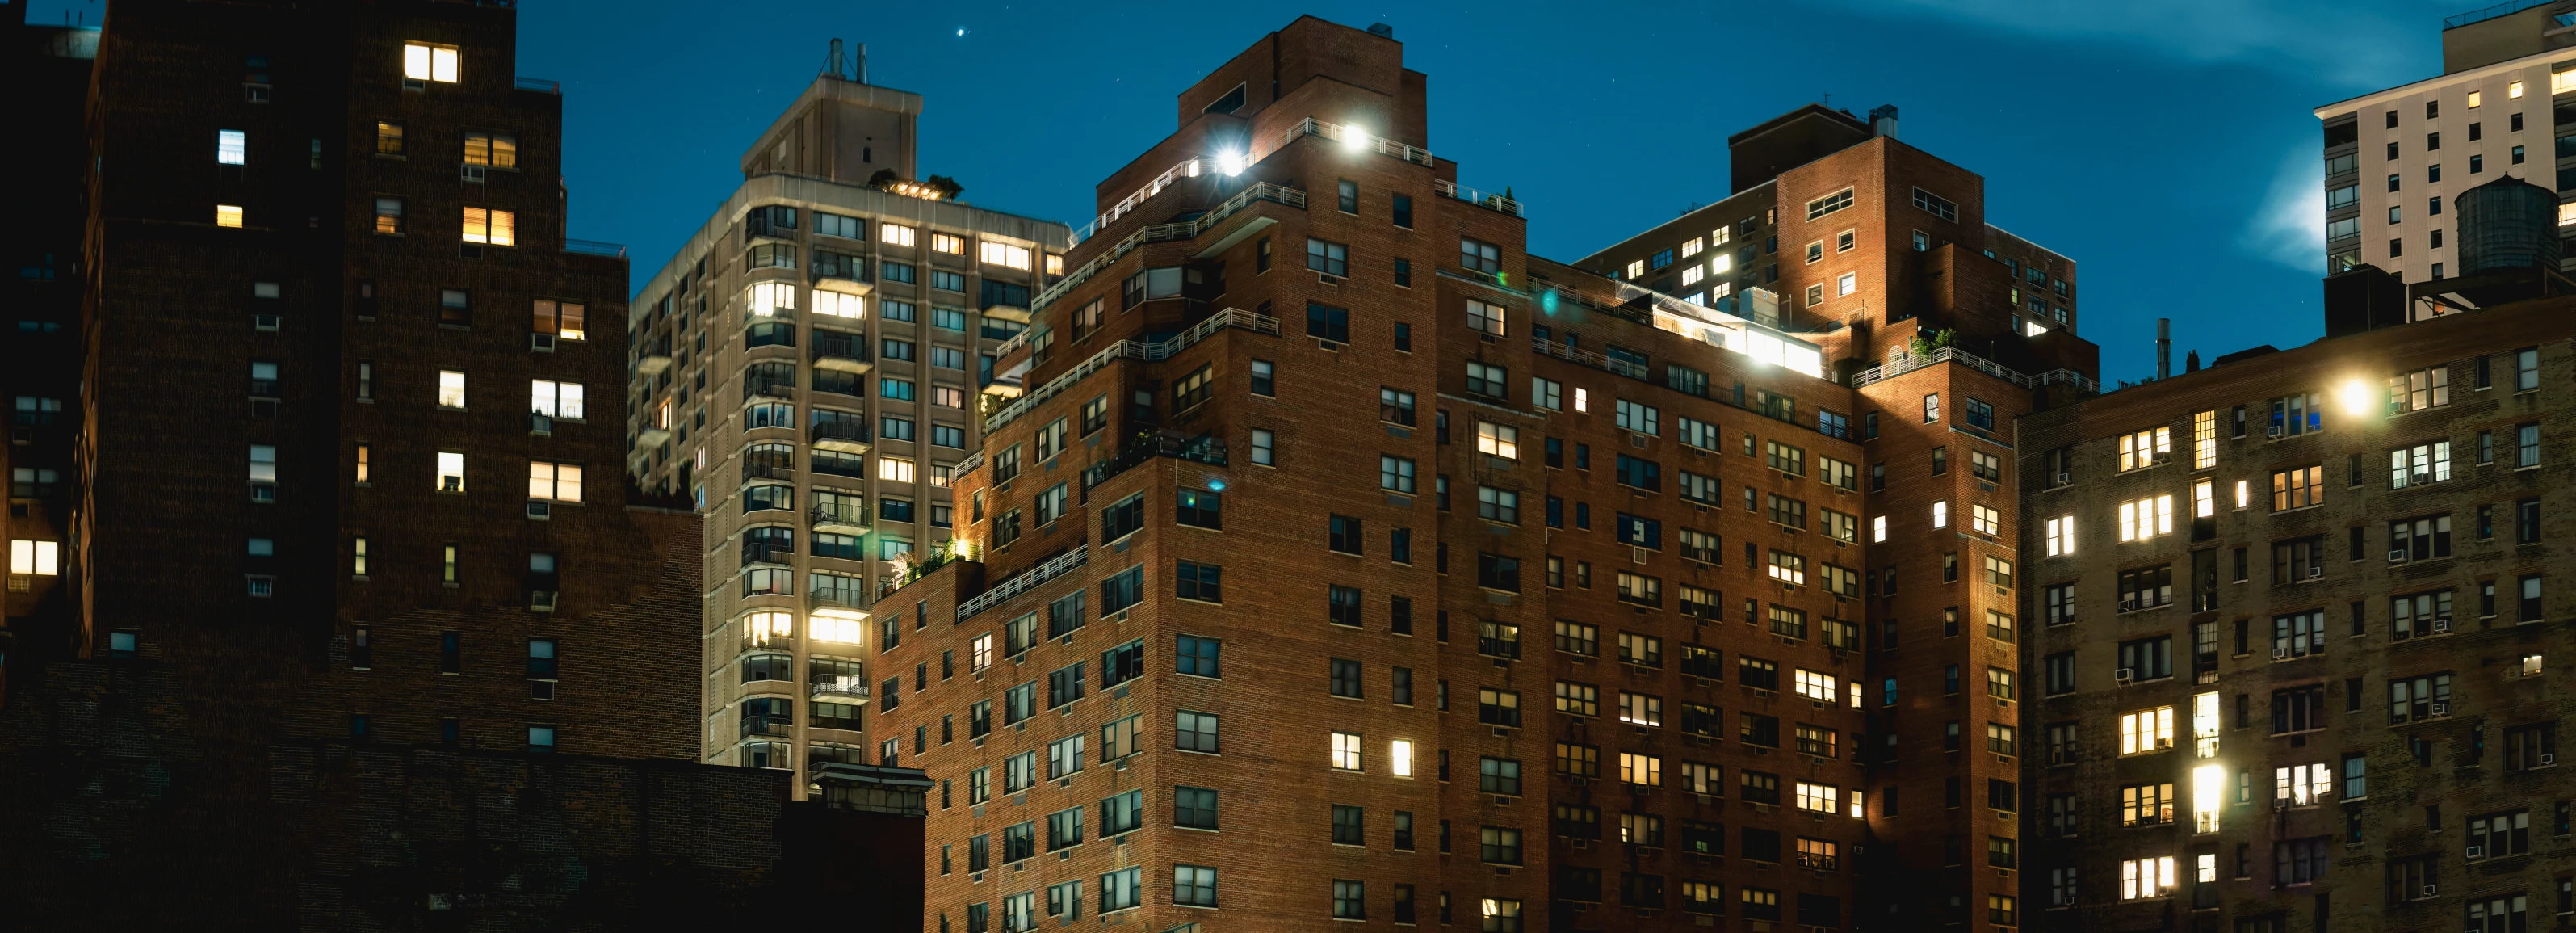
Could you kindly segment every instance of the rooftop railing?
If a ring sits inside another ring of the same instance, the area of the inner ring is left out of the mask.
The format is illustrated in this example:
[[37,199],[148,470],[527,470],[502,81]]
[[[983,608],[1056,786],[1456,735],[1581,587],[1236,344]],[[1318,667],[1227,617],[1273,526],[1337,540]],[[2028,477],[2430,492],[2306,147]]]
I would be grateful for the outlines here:
[[1088,545],[1077,545],[1068,551],[1001,582],[960,605],[954,616],[959,623],[996,606],[1046,581],[1073,571],[1087,563]]
[[1113,459],[1086,467],[1082,477],[1082,490],[1087,495],[1090,490],[1141,464],[1160,457],[1168,457],[1219,466],[1228,465],[1228,450],[1225,441],[1212,435],[1184,438],[1156,435],[1124,445]]
[[1850,386],[1857,388],[1944,362],[1956,362],[2025,389],[2060,383],[2091,392],[2100,392],[2099,383],[2072,370],[2060,368],[2035,375],[2024,374],[1954,347],[1943,347],[1921,355],[1900,355],[1881,365],[1857,372],[1850,378]]
[[[1249,186],[1193,221],[1156,225],[1141,229],[1072,271],[1040,293],[1030,304],[1029,311],[1033,316],[1102,270],[1114,264],[1126,254],[1147,243],[1193,238],[1253,202],[1266,200],[1302,209],[1307,203],[1305,191],[1263,182]],[[1029,338],[1030,330],[1024,330],[997,349],[996,356],[1004,355]]]
[[1129,358],[1150,361],[1165,359],[1228,326],[1271,335],[1280,333],[1278,319],[1235,308],[1229,308],[1166,340],[1154,343],[1124,340],[1105,348],[1076,366],[998,410],[985,420],[985,431],[989,434],[1062,392],[1097,370],[1117,360]]
[[1193,158],[1175,165],[1150,181],[1084,226],[1073,231],[1070,243],[1078,245],[1114,223],[1152,197],[1166,190],[1181,179],[1198,177],[1204,168],[1202,159]]
[[622,244],[566,238],[563,245],[563,251],[567,253],[621,258],[627,258],[627,247]]
[[1446,180],[1437,180],[1435,184],[1435,191],[1441,195],[1519,217],[1525,216],[1520,202],[1500,195],[1487,194],[1478,190],[1461,186]]
[[552,94],[560,96],[560,83],[556,80],[517,76],[513,80],[514,89]]
[[1432,155],[1429,151],[1398,142],[1385,137],[1368,134],[1363,130],[1344,124],[1329,123],[1310,117],[1284,131],[1277,140],[1274,149],[1283,147],[1306,135],[1318,135],[1345,145],[1358,147],[1428,167],[1434,164]]
[[2448,17],[2442,21],[2442,28],[2446,30],[2510,14],[2534,7],[2548,4],[2555,0],[2509,0],[2509,2],[2495,4],[2484,8]]

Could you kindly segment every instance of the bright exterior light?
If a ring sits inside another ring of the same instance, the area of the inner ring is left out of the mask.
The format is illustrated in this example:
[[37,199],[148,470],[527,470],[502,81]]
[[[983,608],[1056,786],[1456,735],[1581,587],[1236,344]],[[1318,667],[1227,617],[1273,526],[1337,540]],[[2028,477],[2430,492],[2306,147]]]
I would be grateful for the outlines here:
[[2343,385],[2337,393],[2339,400],[2349,415],[2360,416],[2369,414],[2373,400],[2370,386],[2361,379],[2356,378]]
[[1210,491],[1221,492],[1225,489],[1226,485],[1222,480],[1212,479],[1207,482],[1207,486]]
[[1244,169],[1244,155],[1238,152],[1228,151],[1219,154],[1218,162],[1220,172],[1226,176],[1231,177],[1238,176]]
[[1344,125],[1342,132],[1342,141],[1347,148],[1357,150],[1365,147],[1369,141],[1369,134],[1363,129],[1354,125]]

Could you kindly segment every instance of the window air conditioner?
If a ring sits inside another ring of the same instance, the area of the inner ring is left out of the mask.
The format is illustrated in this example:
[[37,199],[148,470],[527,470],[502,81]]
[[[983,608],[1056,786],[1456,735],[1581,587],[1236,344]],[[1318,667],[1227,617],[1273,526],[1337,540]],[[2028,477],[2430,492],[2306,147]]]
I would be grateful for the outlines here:
[[529,431],[531,435],[550,435],[552,419],[549,415],[533,412],[530,414]]
[[2390,550],[2388,559],[2392,562],[2404,561],[2408,557],[2409,551],[2403,548],[2398,548]]
[[552,612],[556,609],[558,595],[557,591],[531,591],[529,610],[537,612]]
[[460,181],[479,183],[486,180],[487,168],[483,165],[463,162],[460,166]]
[[2437,896],[2438,891],[2436,884],[2428,883],[2422,886],[2422,897],[2429,898]]
[[550,518],[550,502],[543,500],[529,500],[526,504],[526,518],[542,520]]
[[2275,647],[2272,652],[2273,659],[2278,660],[2289,658],[2289,650],[2284,647]]
[[2134,678],[2134,668],[2120,668],[2115,671],[2115,681],[2121,683],[2128,683]]
[[2448,715],[2448,702],[2435,702],[2430,705],[2431,715],[2436,716],[2444,716]]
[[2470,859],[2477,859],[2483,857],[2484,853],[2482,846],[2474,845],[2466,847],[2466,857]]
[[2432,628],[2435,633],[2444,633],[2450,631],[2451,627],[2451,620],[2447,617],[2437,617],[2433,622]]
[[2323,569],[2321,565],[2309,566],[2307,576],[2312,579],[2318,578],[2322,577]]
[[556,343],[556,335],[544,333],[531,333],[530,338],[530,350],[537,352],[554,352]]
[[459,475],[442,477],[441,490],[448,492],[462,492],[461,485],[462,479]]
[[2554,765],[2555,756],[2554,753],[2542,753],[2539,757],[2540,764],[2545,765]]

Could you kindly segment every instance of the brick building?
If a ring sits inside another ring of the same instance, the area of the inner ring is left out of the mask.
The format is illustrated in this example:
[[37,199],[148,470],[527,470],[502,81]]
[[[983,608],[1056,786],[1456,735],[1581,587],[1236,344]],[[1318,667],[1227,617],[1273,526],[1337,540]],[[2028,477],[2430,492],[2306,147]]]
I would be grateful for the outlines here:
[[2556,767],[2555,727],[2568,691],[2551,685],[2545,656],[2565,652],[2565,510],[2548,505],[2549,490],[2568,483],[2562,402],[2571,361],[2568,297],[2550,297],[2377,329],[2329,325],[2330,338],[2284,352],[2265,347],[2220,357],[2213,367],[2044,412],[2022,422],[2020,486],[2029,518],[2020,528],[2032,632],[2024,656],[2034,680],[2023,830],[2031,845],[2030,914],[2049,929],[2152,928],[2260,933],[2315,928],[2526,930],[2576,911],[2576,885],[2568,877],[2571,784]]
[[118,2],[89,63],[76,172],[47,181],[80,197],[79,262],[57,261],[80,303],[58,346],[86,348],[59,424],[33,434],[38,457],[59,434],[72,467],[44,514],[60,517],[58,586],[72,619],[58,645],[12,657],[11,700],[0,718],[2,900],[18,918],[50,928],[617,925],[653,918],[725,916],[766,892],[783,854],[774,830],[789,796],[780,777],[696,765],[699,519],[628,494],[617,396],[627,365],[622,247],[567,239],[558,85],[513,75],[516,12],[507,5],[398,0],[335,6]]
[[1474,924],[1493,930],[1907,926],[2008,927],[2018,923],[2018,879],[1967,850],[2017,851],[2019,687],[2012,420],[2049,396],[2090,390],[2095,351],[2073,333],[2073,264],[1985,223],[1981,180],[1848,115],[1807,107],[1737,136],[1737,195],[1570,266],[1526,254],[1521,204],[1458,184],[1458,166],[1430,153],[1426,76],[1405,69],[1389,29],[1352,30],[1305,17],[1271,34],[1179,96],[1176,132],[1097,186],[1101,214],[995,365],[1027,391],[986,416],[984,447],[953,472],[961,546],[912,571],[872,607],[877,760],[921,767],[936,780],[925,922],[976,933],[1056,919],[1291,928],[1326,920]]
[[919,95],[864,83],[863,60],[846,73],[824,72],[745,152],[742,186],[639,293],[631,311],[630,470],[646,488],[684,494],[704,518],[703,761],[801,771],[793,785],[804,795],[827,762],[865,763],[862,711],[873,681],[861,646],[868,605],[895,567],[947,549],[955,524],[950,474],[983,441],[980,410],[1019,391],[1020,380],[994,373],[995,349],[1025,329],[1032,295],[1061,266],[1067,227],[963,204],[946,178],[913,179]]

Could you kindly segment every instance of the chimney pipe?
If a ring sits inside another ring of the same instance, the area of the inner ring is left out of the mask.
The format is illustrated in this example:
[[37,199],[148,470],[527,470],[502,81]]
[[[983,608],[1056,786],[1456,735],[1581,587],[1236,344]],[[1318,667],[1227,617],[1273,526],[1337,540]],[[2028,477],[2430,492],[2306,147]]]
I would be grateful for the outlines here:
[[2170,374],[2170,318],[2158,319],[2156,347],[2156,377],[2160,380],[2167,378]]
[[1890,103],[1872,109],[1868,115],[1873,135],[1894,138],[1898,137],[1898,108]]
[[859,43],[852,58],[851,73],[851,78],[855,83],[866,84],[867,80],[866,62],[867,58],[867,44]]
[[843,44],[841,39],[834,38],[829,41],[827,56],[823,71],[826,74],[836,78],[842,77],[843,61]]

